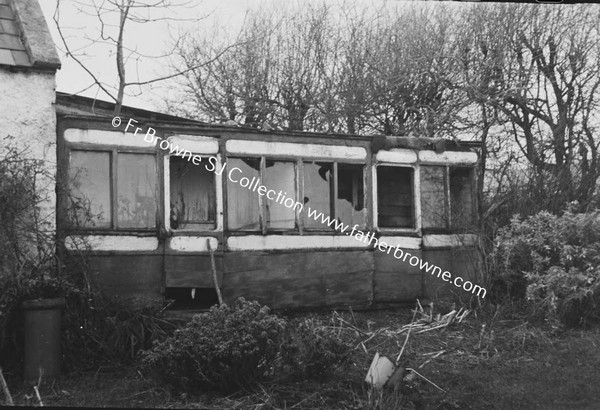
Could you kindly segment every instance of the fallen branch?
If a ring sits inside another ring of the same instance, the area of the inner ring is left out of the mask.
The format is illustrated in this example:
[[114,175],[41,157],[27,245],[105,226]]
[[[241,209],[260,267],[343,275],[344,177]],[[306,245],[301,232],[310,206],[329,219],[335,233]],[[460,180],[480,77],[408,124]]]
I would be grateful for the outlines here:
[[2,389],[6,398],[6,404],[9,406],[14,406],[14,403],[11,395],[4,377],[2,371],[1,367],[0,370],[0,384],[2,385]]
[[411,368],[409,368],[405,369],[414,373],[425,380],[426,381],[441,391],[445,393],[447,393],[447,391],[438,386],[434,383],[428,379],[424,376],[419,373],[415,370]]
[[42,400],[40,396],[38,386],[35,386],[33,387],[36,394],[37,400],[38,398],[39,405],[40,407],[44,407]]
[[[400,352],[396,359],[395,363],[397,367],[399,363],[399,361],[404,351],[406,345],[410,336],[410,334],[412,327],[409,327],[409,329],[406,337]],[[416,308],[415,308],[411,322],[411,325],[414,321],[416,316],[417,310]]]

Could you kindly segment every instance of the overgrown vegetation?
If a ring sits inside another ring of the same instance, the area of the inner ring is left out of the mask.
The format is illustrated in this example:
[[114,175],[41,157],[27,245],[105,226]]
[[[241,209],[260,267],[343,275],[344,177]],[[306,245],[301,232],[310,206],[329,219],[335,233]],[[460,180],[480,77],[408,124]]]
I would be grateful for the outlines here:
[[207,314],[196,315],[188,325],[175,331],[174,335],[161,342],[144,356],[144,368],[155,377],[177,390],[193,390],[202,386],[217,389],[229,390],[248,387],[265,379],[273,371],[273,364],[277,356],[279,336],[285,327],[285,321],[270,313],[269,309],[255,302],[246,301],[242,298],[231,305],[214,306]]
[[23,359],[23,314],[19,306],[25,300],[43,298],[65,298],[67,306],[64,310],[62,335],[63,349],[63,364],[68,369],[92,366],[100,361],[132,362],[140,350],[149,348],[155,339],[165,337],[175,329],[174,324],[157,316],[163,304],[141,310],[128,309],[116,300],[106,300],[97,292],[91,290],[86,273],[86,261],[81,258],[67,269],[55,256],[56,242],[52,225],[53,213],[45,213],[40,210],[45,205],[47,189],[54,189],[54,178],[40,160],[28,159],[28,147],[21,147],[13,137],[5,137],[2,141],[3,148],[0,152],[0,367],[9,367],[18,373]]
[[500,282],[506,286],[509,295],[516,299],[526,297],[532,316],[562,323],[569,326],[588,325],[600,319],[600,211],[585,213],[574,213],[570,209],[560,216],[556,216],[544,211],[524,220],[514,218],[510,225],[500,230],[492,257],[493,267]]
[[270,313],[269,309],[255,301],[247,301],[241,298],[230,305],[214,306],[208,313],[195,315],[191,322],[155,346],[144,355],[142,366],[147,374],[176,391],[195,392],[201,387],[229,391],[252,388],[261,383],[276,380],[298,380],[313,379],[324,380],[335,368],[348,362],[353,347],[339,334],[342,330],[333,316],[325,321],[308,318],[296,320],[289,320]]
[[333,315],[326,321],[319,320],[314,318],[307,318],[291,321],[288,325],[281,348],[282,371],[289,374],[290,378],[324,380],[335,367],[345,364],[349,361],[352,348],[347,339],[344,339],[343,330],[336,321]]

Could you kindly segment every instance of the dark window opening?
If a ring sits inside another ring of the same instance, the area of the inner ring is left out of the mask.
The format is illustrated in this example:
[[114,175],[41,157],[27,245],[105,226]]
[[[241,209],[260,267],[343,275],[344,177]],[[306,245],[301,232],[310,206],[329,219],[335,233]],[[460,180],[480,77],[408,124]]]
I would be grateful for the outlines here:
[[377,166],[377,173],[378,223],[379,228],[414,228],[414,205],[413,182],[413,168],[390,166]]
[[218,297],[215,288],[166,288],[164,296],[166,300],[174,300],[173,304],[170,305],[170,309],[186,310],[187,309],[208,309],[212,306],[218,304]]
[[215,192],[215,175],[204,167],[195,165],[183,158],[172,156],[170,160],[170,202],[171,206],[170,217],[170,225],[172,229],[194,229],[198,230],[215,228],[216,203]]

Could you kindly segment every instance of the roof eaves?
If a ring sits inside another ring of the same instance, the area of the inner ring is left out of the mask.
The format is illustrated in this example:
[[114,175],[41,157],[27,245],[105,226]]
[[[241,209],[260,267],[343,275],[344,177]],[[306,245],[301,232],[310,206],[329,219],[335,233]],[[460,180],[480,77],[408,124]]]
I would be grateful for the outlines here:
[[32,65],[35,68],[46,70],[55,70],[60,69],[61,63],[59,58],[47,24],[41,9],[37,0],[8,0],[14,12],[24,45]]

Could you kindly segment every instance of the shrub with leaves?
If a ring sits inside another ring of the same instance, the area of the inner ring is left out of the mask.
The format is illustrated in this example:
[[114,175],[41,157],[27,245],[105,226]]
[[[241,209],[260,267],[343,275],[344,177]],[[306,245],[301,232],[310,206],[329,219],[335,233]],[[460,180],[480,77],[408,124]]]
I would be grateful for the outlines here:
[[353,347],[342,338],[335,326],[335,320],[333,327],[330,322],[323,323],[313,319],[304,319],[298,323],[290,324],[281,350],[282,365],[293,377],[302,378],[311,378],[324,379],[330,374],[332,370],[348,361]]
[[230,305],[213,306],[208,313],[195,315],[192,321],[146,353],[143,362],[143,369],[153,377],[165,383],[176,391],[192,391],[202,387],[220,390],[229,390],[249,387],[267,377],[272,371],[274,362],[277,356],[280,336],[285,327],[286,321],[270,313],[269,309],[256,302],[240,298]]
[[526,297],[535,314],[553,320],[558,320],[569,326],[583,325],[600,319],[600,211],[577,214],[569,210],[559,217],[543,211],[523,221],[514,218],[509,226],[499,232],[492,258],[498,276],[508,281],[520,278],[527,283]]

